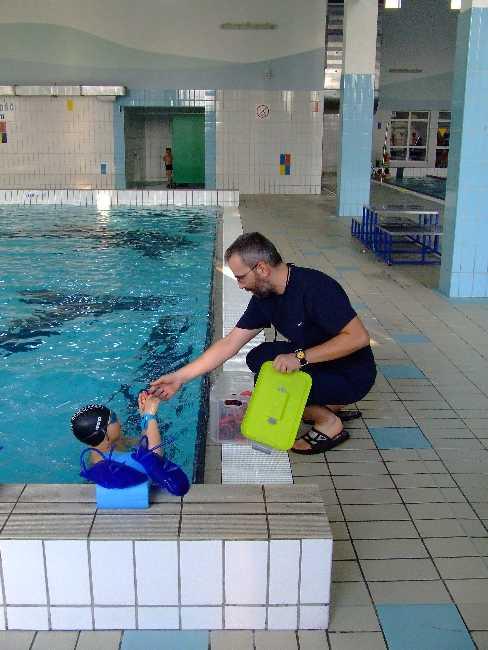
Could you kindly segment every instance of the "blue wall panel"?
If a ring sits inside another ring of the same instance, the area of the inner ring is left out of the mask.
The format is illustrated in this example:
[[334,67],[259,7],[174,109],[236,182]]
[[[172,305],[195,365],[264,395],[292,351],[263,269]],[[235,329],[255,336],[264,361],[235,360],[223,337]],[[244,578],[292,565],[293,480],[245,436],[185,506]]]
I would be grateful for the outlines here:
[[368,74],[346,74],[342,76],[341,87],[340,131],[339,155],[338,159],[337,206],[338,216],[359,216],[362,212],[363,205],[369,202],[371,166],[372,134],[374,93],[374,75]]
[[444,236],[440,283],[440,291],[452,297],[488,297],[488,189],[486,181],[488,170],[486,155],[488,148],[488,121],[486,115],[486,107],[488,99],[488,9],[475,8],[459,14],[454,72],[450,150],[444,221]]

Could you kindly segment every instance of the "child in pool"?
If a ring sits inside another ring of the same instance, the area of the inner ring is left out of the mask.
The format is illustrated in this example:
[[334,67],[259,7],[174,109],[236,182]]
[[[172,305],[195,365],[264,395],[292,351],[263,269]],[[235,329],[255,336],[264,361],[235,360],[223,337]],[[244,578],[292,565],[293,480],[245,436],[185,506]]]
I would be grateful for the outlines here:
[[[78,410],[71,419],[72,430],[75,437],[83,443],[105,454],[113,447],[117,450],[124,451],[128,450],[134,441],[123,436],[120,423],[115,412],[104,405],[98,404],[90,404]],[[160,400],[146,391],[142,391],[138,397],[138,408],[145,425],[143,434],[147,435],[149,448],[157,447],[162,441],[156,416],[159,406]],[[97,453],[91,452],[91,463],[102,461],[102,456]],[[162,456],[162,448],[160,447],[154,452]]]
[[[184,471],[176,464],[164,456],[161,444],[161,437],[156,415],[161,400],[145,391],[141,391],[138,398],[138,404],[141,421],[142,436],[136,447],[131,453],[131,457],[142,465],[144,471],[153,484],[167,491],[176,496],[184,496],[190,488],[190,483]],[[94,449],[91,453],[92,466],[104,460],[104,455],[113,448],[122,447],[121,452],[131,447],[131,440],[122,436],[121,427],[116,414],[104,405],[91,405],[84,407],[75,413],[71,420],[72,429],[76,438]],[[105,487],[105,477],[99,484]],[[118,469],[120,479],[123,470]],[[88,479],[98,482],[94,477]],[[86,478],[86,473],[80,474]]]

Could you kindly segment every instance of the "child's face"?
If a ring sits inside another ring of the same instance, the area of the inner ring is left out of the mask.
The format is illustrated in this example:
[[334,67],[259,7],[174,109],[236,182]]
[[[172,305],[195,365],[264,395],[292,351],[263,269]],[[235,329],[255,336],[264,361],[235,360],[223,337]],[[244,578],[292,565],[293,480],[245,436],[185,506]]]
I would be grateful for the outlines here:
[[119,421],[115,413],[111,410],[111,415],[109,423],[107,427],[107,433],[105,438],[96,448],[102,451],[107,451],[120,439],[121,435],[121,426]]

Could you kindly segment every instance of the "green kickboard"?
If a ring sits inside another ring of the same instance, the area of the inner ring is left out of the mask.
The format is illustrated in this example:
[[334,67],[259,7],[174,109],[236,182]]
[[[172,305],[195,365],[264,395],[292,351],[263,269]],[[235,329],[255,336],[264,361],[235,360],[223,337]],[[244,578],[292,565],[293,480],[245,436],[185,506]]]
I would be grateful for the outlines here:
[[292,447],[296,437],[312,383],[311,377],[306,373],[299,371],[295,371],[289,374],[279,372],[273,368],[272,362],[268,361],[263,364],[241,425],[241,432],[246,438],[275,449],[285,451]]

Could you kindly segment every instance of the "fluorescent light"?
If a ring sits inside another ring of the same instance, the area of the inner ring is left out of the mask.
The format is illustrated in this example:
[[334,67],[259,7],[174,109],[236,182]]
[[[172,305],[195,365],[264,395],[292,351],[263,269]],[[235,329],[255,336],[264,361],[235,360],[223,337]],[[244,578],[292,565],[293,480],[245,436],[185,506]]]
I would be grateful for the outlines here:
[[85,96],[122,96],[126,94],[126,89],[124,86],[116,85],[81,85],[81,94]]
[[6,96],[15,95],[14,85],[0,85],[0,96]]
[[461,8],[461,0],[451,0],[451,10],[460,10]]
[[19,96],[52,96],[51,87],[52,86],[24,85],[15,85],[15,94]]
[[400,9],[401,7],[401,0],[385,0],[385,9]]

